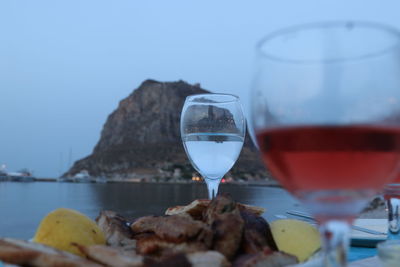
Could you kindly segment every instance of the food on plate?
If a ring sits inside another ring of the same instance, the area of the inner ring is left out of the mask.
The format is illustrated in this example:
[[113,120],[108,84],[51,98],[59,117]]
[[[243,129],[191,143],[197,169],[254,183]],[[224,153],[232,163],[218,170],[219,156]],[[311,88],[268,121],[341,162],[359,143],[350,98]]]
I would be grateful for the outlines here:
[[82,266],[93,267],[98,267],[103,266],[93,262],[72,254],[45,246],[40,244],[20,240],[5,238],[0,240],[0,260],[10,264],[14,264],[20,266],[31,266],[36,267],[59,266],[78,267]]
[[[96,220],[97,224],[84,215],[76,211],[65,209],[59,209],[52,212],[45,217],[41,223],[34,238],[34,243],[23,241],[4,239],[0,239],[0,261],[23,266],[45,267],[72,266],[158,267],[163,266],[198,267],[261,266],[281,267],[298,263],[298,250],[293,250],[293,255],[289,255],[288,251],[281,249],[280,242],[282,236],[275,237],[274,231],[280,231],[281,224],[271,227],[265,219],[261,217],[264,209],[236,203],[229,195],[220,195],[211,201],[207,200],[196,200],[188,205],[169,208],[164,216],[144,216],[131,221],[113,211],[102,211]],[[301,237],[301,242],[297,245],[301,247],[307,238]],[[285,224],[284,229],[293,227]],[[291,237],[292,240],[300,237]]]
[[205,252],[197,252],[186,254],[186,256],[191,264],[192,266],[201,267],[227,267],[231,265],[229,263],[223,255],[218,252],[214,251],[207,251]]
[[318,229],[308,223],[303,221],[291,219],[283,219],[281,220],[277,220],[271,223],[271,228],[274,239],[280,251],[281,251],[297,256],[300,262],[303,262],[313,255],[316,251],[320,249],[321,245]]
[[77,244],[87,246],[98,244],[105,244],[106,242],[104,235],[102,231],[93,220],[75,210],[63,208],[59,208],[51,212],[43,219],[38,228],[33,240],[34,242],[42,244],[79,255],[83,255],[74,244]]
[[[206,199],[198,199],[185,206],[179,206],[171,207],[166,210],[165,215],[170,215],[185,214],[189,215],[195,219],[201,219],[204,211],[207,209],[211,201],[212,200]],[[259,216],[261,216],[265,211],[265,209],[261,207],[253,206],[240,203],[236,204],[241,211],[244,210],[251,212]]]
[[[87,258],[96,262],[107,266],[124,267],[163,266],[165,265],[170,266],[180,266],[177,264],[198,267],[228,267],[230,265],[223,255],[215,251],[196,252],[183,254],[184,253],[172,254],[162,258],[153,258],[140,255],[134,251],[121,248],[99,245],[95,245],[93,246],[85,247],[81,246],[80,248]],[[173,265],[166,265],[171,264]]]
[[205,222],[211,227],[214,234],[214,241],[212,245],[213,250],[219,251],[229,259],[232,260],[240,246],[243,234],[244,221],[236,204],[230,197],[221,197],[213,199],[203,214]]
[[210,228],[204,223],[200,221],[197,221],[188,216],[172,215],[170,216],[148,216],[140,218],[133,223],[132,222],[131,228],[137,241],[137,250],[143,254],[151,254],[164,255],[173,252],[177,253],[180,252],[186,253],[200,251],[205,251],[209,249],[213,240],[213,234]]
[[268,249],[263,250],[258,252],[254,254],[249,254],[241,256],[233,263],[233,267],[259,267],[263,266],[268,267],[272,267],[291,266],[298,263],[298,261],[296,257],[292,255],[282,252],[272,251]]
[[180,206],[172,207],[168,208],[165,212],[165,215],[173,215],[186,214],[197,220],[202,218],[204,210],[206,210],[210,202],[210,200],[206,199],[198,199],[185,206]]
[[125,250],[127,249],[100,245],[95,245],[91,246],[78,246],[81,252],[89,259],[103,265],[110,266],[123,267],[127,266],[132,267],[139,267],[143,266],[144,262],[144,257],[138,254],[133,250]]
[[107,245],[115,247],[126,246],[131,246],[135,247],[136,242],[133,238],[133,232],[129,226],[129,222],[125,218],[113,211],[101,211],[99,216],[96,219],[97,224],[104,234],[106,239]]
[[264,218],[246,210],[242,210],[240,213],[244,221],[244,225],[241,249],[244,253],[249,254],[257,253],[264,250],[265,248],[269,248],[272,251],[278,251],[278,248],[273,237],[270,227],[266,220]]

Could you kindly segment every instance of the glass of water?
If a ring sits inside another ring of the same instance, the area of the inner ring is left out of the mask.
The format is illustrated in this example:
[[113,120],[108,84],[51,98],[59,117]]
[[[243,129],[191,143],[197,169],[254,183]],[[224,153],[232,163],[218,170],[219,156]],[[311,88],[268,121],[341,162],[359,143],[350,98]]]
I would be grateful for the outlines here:
[[218,187],[222,178],[232,167],[238,158],[244,142],[246,130],[246,124],[241,105],[238,97],[230,94],[201,94],[188,96],[185,101],[181,115],[181,135],[185,150],[192,165],[202,176],[207,183],[209,198],[211,199],[215,197],[218,191]]

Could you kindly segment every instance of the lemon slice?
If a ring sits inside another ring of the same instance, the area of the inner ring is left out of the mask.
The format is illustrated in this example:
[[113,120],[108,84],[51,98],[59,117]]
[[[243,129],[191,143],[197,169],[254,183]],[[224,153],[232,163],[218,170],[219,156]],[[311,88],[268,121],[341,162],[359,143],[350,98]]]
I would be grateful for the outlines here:
[[317,251],[320,249],[321,245],[318,229],[308,223],[303,221],[291,219],[283,219],[274,221],[270,225],[272,234],[277,245],[279,250],[293,255],[297,257],[300,262],[304,262]]
[[35,242],[50,246],[55,248],[73,253],[77,255],[82,255],[76,246],[72,245],[75,243],[80,245],[87,246],[98,244],[104,244],[106,243],[104,235],[100,228],[96,224],[95,222],[85,215],[74,210],[63,208],[59,208],[49,213],[41,222],[33,239],[33,242]]

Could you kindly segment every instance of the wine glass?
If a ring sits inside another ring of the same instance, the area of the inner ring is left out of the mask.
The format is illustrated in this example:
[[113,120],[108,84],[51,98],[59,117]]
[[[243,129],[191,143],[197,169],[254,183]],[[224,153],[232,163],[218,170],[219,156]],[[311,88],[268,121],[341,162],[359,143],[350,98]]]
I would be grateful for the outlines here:
[[245,120],[240,102],[238,97],[230,94],[200,94],[187,97],[184,104],[181,115],[181,136],[185,150],[190,161],[193,166],[202,176],[207,184],[209,198],[211,199],[215,197],[218,191],[218,186],[223,176],[231,169],[238,157],[243,146],[245,135]]
[[383,193],[384,193],[384,197],[388,211],[388,239],[393,240],[400,240],[400,175],[398,175],[392,183],[385,185]]
[[265,163],[275,178],[307,207],[319,222],[324,254],[324,266],[346,266],[346,253],[349,241],[349,225],[366,204],[371,197],[393,179],[400,161],[400,33],[396,29],[378,24],[365,22],[326,22],[293,27],[273,33],[261,40],[257,47],[257,65],[251,94],[252,124]]

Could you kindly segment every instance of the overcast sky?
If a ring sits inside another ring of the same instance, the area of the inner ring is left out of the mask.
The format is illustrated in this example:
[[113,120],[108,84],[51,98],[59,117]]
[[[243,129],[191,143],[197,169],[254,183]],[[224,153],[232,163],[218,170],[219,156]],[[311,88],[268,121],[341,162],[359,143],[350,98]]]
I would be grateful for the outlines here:
[[37,177],[57,177],[68,168],[70,150],[72,162],[90,154],[100,136],[100,132],[107,117],[117,106],[119,101],[128,95],[144,80],[150,78],[162,81],[186,80],[191,83],[200,83],[203,88],[216,92],[227,92],[239,95],[247,111],[249,104],[248,96],[253,67],[254,45],[265,34],[280,28],[295,24],[325,20],[354,19],[380,22],[400,28],[400,1],[370,0],[253,0],[247,1],[221,0],[183,1],[171,0],[147,1],[55,0],[0,0],[0,164],[6,163],[11,172],[25,167],[33,170]]

